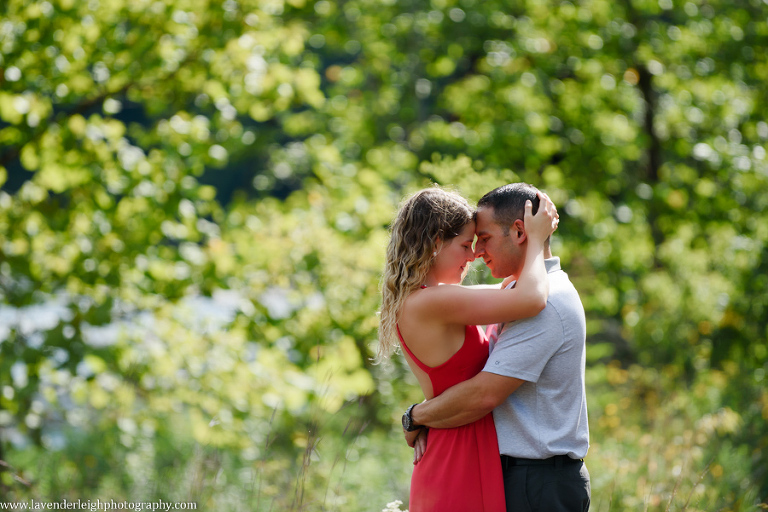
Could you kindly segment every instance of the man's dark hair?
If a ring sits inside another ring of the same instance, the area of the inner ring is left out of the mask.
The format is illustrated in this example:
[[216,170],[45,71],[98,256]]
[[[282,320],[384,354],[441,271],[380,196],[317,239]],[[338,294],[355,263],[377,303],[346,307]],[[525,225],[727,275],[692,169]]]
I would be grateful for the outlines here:
[[485,194],[479,201],[477,206],[478,208],[489,207],[493,208],[494,216],[494,220],[505,229],[505,235],[509,234],[509,230],[516,220],[523,220],[525,212],[525,204],[526,200],[531,200],[533,207],[532,211],[535,215],[539,207],[540,201],[537,194],[539,190],[535,187],[526,183],[514,183],[499,187]]

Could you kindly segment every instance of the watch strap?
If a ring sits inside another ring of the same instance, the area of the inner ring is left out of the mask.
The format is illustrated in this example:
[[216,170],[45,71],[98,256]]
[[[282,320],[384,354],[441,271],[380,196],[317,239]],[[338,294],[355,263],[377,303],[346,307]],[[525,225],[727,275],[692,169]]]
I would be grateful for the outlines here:
[[412,413],[413,409],[419,403],[414,403],[407,409],[403,416],[403,426],[406,431],[411,432],[420,429],[425,427],[422,425],[415,426],[413,423]]

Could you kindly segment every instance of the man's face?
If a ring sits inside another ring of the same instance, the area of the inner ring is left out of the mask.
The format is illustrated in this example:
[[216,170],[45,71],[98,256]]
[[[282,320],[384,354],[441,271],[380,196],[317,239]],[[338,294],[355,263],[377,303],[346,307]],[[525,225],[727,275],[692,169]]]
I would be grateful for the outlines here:
[[494,209],[490,207],[483,207],[477,210],[476,223],[476,233],[477,239],[474,253],[475,257],[482,257],[490,270],[493,277],[498,278],[504,278],[517,273],[522,266],[522,258],[525,254],[521,250],[519,244],[514,243],[515,227],[510,228],[509,232],[494,220]]

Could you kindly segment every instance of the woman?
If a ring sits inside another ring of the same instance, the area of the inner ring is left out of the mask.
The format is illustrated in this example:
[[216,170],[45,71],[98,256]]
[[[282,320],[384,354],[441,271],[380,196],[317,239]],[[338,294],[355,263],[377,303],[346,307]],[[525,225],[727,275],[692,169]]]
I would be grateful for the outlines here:
[[[462,281],[474,257],[473,246],[475,227],[472,208],[457,194],[435,187],[418,192],[403,203],[392,226],[383,281],[383,298],[380,322],[379,360],[388,357],[400,342],[406,359],[428,400],[449,387],[472,377],[482,370],[488,355],[488,340],[476,324],[487,325],[534,316],[546,306],[548,287],[543,253],[544,242],[557,226],[557,216],[554,206],[546,196],[541,196],[541,206],[534,217],[530,201],[526,204],[524,221],[528,242],[525,263],[514,289],[455,287]],[[505,511],[505,504],[500,459],[493,419],[490,414],[480,420],[458,428],[430,430],[428,447],[413,471],[409,508],[411,512]]]

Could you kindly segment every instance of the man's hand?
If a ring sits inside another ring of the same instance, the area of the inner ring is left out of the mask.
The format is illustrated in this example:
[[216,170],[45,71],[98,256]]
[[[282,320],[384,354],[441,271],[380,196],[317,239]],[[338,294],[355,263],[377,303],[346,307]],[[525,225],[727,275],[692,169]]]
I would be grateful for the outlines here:
[[414,448],[414,465],[416,465],[421,459],[425,453],[427,448],[428,428],[423,428],[416,431],[409,433],[406,432],[406,438],[408,434],[416,434],[412,447]]
[[415,448],[415,444],[417,439],[422,432],[427,429],[423,428],[419,429],[409,432],[403,429],[404,436],[407,443],[410,448]]
[[403,431],[405,439],[409,447],[414,448],[414,465],[419,461],[426,451],[426,441],[428,428],[425,426],[418,426],[413,430],[406,430],[406,426],[413,427],[409,421],[406,421],[411,418],[411,414],[417,404],[415,404],[408,408],[408,409],[403,416]]
[[516,280],[516,276],[512,275],[507,277],[502,281],[502,282],[500,286],[501,289],[506,289],[508,285],[512,282]]

